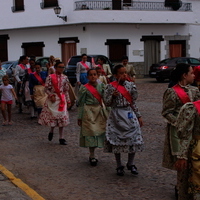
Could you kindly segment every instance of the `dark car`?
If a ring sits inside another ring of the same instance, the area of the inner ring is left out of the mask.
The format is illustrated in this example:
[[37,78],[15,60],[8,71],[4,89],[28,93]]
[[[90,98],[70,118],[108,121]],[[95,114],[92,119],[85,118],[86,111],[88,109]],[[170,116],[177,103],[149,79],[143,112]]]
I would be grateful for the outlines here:
[[174,57],[176,58],[171,58],[165,59],[156,64],[152,64],[149,71],[149,76],[156,79],[158,82],[162,82],[166,79],[170,79],[170,76],[172,71],[176,66],[176,64],[181,63],[185,63],[191,65],[192,67],[199,66],[200,64],[200,60],[195,58],[189,57]]
[[[77,68],[76,64],[82,60],[81,55],[76,55],[78,56],[73,56],[69,59],[66,70],[64,71],[66,72],[63,73],[67,75],[69,80],[72,85],[74,85],[76,82],[76,66]],[[105,64],[109,64],[112,71],[113,65],[111,62],[106,56],[102,55],[87,55],[87,61],[91,63],[92,65],[92,66],[97,64],[97,62],[99,57],[103,57],[104,58],[106,62]]]
[[6,62],[2,62],[1,64],[2,70],[3,68],[6,72],[6,73],[9,77],[10,83],[13,84],[14,82],[14,75],[13,77],[14,73],[14,70],[18,63],[18,61],[4,61]]
[[46,65],[49,61],[49,57],[42,57],[37,59],[36,58],[36,63],[39,63],[41,65],[42,71],[47,71],[47,69]]

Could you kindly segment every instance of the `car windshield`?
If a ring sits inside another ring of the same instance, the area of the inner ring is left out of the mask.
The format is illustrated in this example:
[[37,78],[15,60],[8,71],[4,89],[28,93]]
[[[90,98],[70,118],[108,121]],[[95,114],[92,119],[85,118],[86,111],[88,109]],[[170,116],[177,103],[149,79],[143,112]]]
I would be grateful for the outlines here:
[[5,63],[1,65],[2,69],[7,69],[13,64],[11,63]]
[[197,59],[193,58],[189,58],[189,62],[192,64],[195,64],[198,65],[196,64],[200,65],[200,61]]
[[[81,61],[81,57],[72,57],[69,62],[68,65],[75,65],[79,62]],[[91,57],[88,56],[87,59],[88,62],[91,62]]]
[[173,58],[167,58],[169,59],[165,59],[159,62],[159,64],[165,64],[169,63],[172,59]]

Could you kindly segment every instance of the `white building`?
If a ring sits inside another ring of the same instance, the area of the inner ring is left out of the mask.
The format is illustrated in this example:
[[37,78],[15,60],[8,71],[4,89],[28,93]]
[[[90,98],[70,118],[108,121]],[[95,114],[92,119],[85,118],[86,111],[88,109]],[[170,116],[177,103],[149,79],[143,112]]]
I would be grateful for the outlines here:
[[[25,54],[29,56],[33,55],[38,57],[53,55],[61,58],[66,63],[69,57],[73,55],[85,53],[90,54],[102,54],[107,56],[114,62],[120,61],[121,57],[125,54],[129,56],[129,61],[135,63],[137,74],[143,75],[147,75],[150,65],[162,59],[172,56],[190,56],[199,58],[200,48],[200,42],[199,37],[200,31],[199,27],[200,23],[200,3],[196,0],[185,0],[181,3],[177,2],[178,7],[173,10],[172,7],[165,7],[166,3],[159,0],[134,1],[130,0],[109,0],[91,1],[87,0],[83,1],[77,0],[0,0],[1,4],[0,20],[0,58],[2,61],[7,60],[17,60],[21,55]],[[54,12],[54,8],[58,6],[61,8],[60,16],[67,16],[67,20],[57,17]]]

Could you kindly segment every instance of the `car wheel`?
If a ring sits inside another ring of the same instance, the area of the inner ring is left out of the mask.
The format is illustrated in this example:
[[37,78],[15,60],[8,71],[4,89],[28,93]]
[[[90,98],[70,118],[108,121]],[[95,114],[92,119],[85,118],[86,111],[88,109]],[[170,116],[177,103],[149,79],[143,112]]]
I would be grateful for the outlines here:
[[164,82],[165,79],[161,77],[158,77],[156,78],[157,82]]

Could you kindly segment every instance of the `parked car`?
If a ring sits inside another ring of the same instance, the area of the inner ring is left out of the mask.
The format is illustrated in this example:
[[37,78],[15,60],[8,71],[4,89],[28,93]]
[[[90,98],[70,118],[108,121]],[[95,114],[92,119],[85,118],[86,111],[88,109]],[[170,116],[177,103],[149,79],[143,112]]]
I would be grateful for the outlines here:
[[192,67],[199,66],[200,64],[200,60],[196,58],[190,57],[174,57],[176,58],[171,58],[165,59],[156,64],[152,64],[149,71],[149,76],[156,79],[158,82],[162,82],[166,79],[170,79],[170,76],[173,69],[175,68],[176,64],[181,63],[185,63],[191,65]]
[[[81,55],[76,55],[78,56],[73,56],[69,59],[66,70],[65,69],[64,74],[66,74],[67,75],[69,80],[72,85],[74,85],[76,82],[76,64],[81,61]],[[87,61],[92,63],[92,66],[97,64],[98,58],[100,57],[104,57],[106,61],[106,64],[109,64],[112,71],[113,65],[111,62],[106,56],[102,55],[87,55]]]
[[18,63],[18,61],[4,61],[6,62],[2,62],[1,64],[2,70],[3,68],[6,72],[6,73],[9,77],[10,83],[13,84],[15,79],[14,78],[13,74],[14,76],[14,70]]
[[40,63],[42,70],[42,71],[46,71],[47,70],[46,65],[49,61],[49,57],[42,57],[37,59],[36,58],[36,63]]

